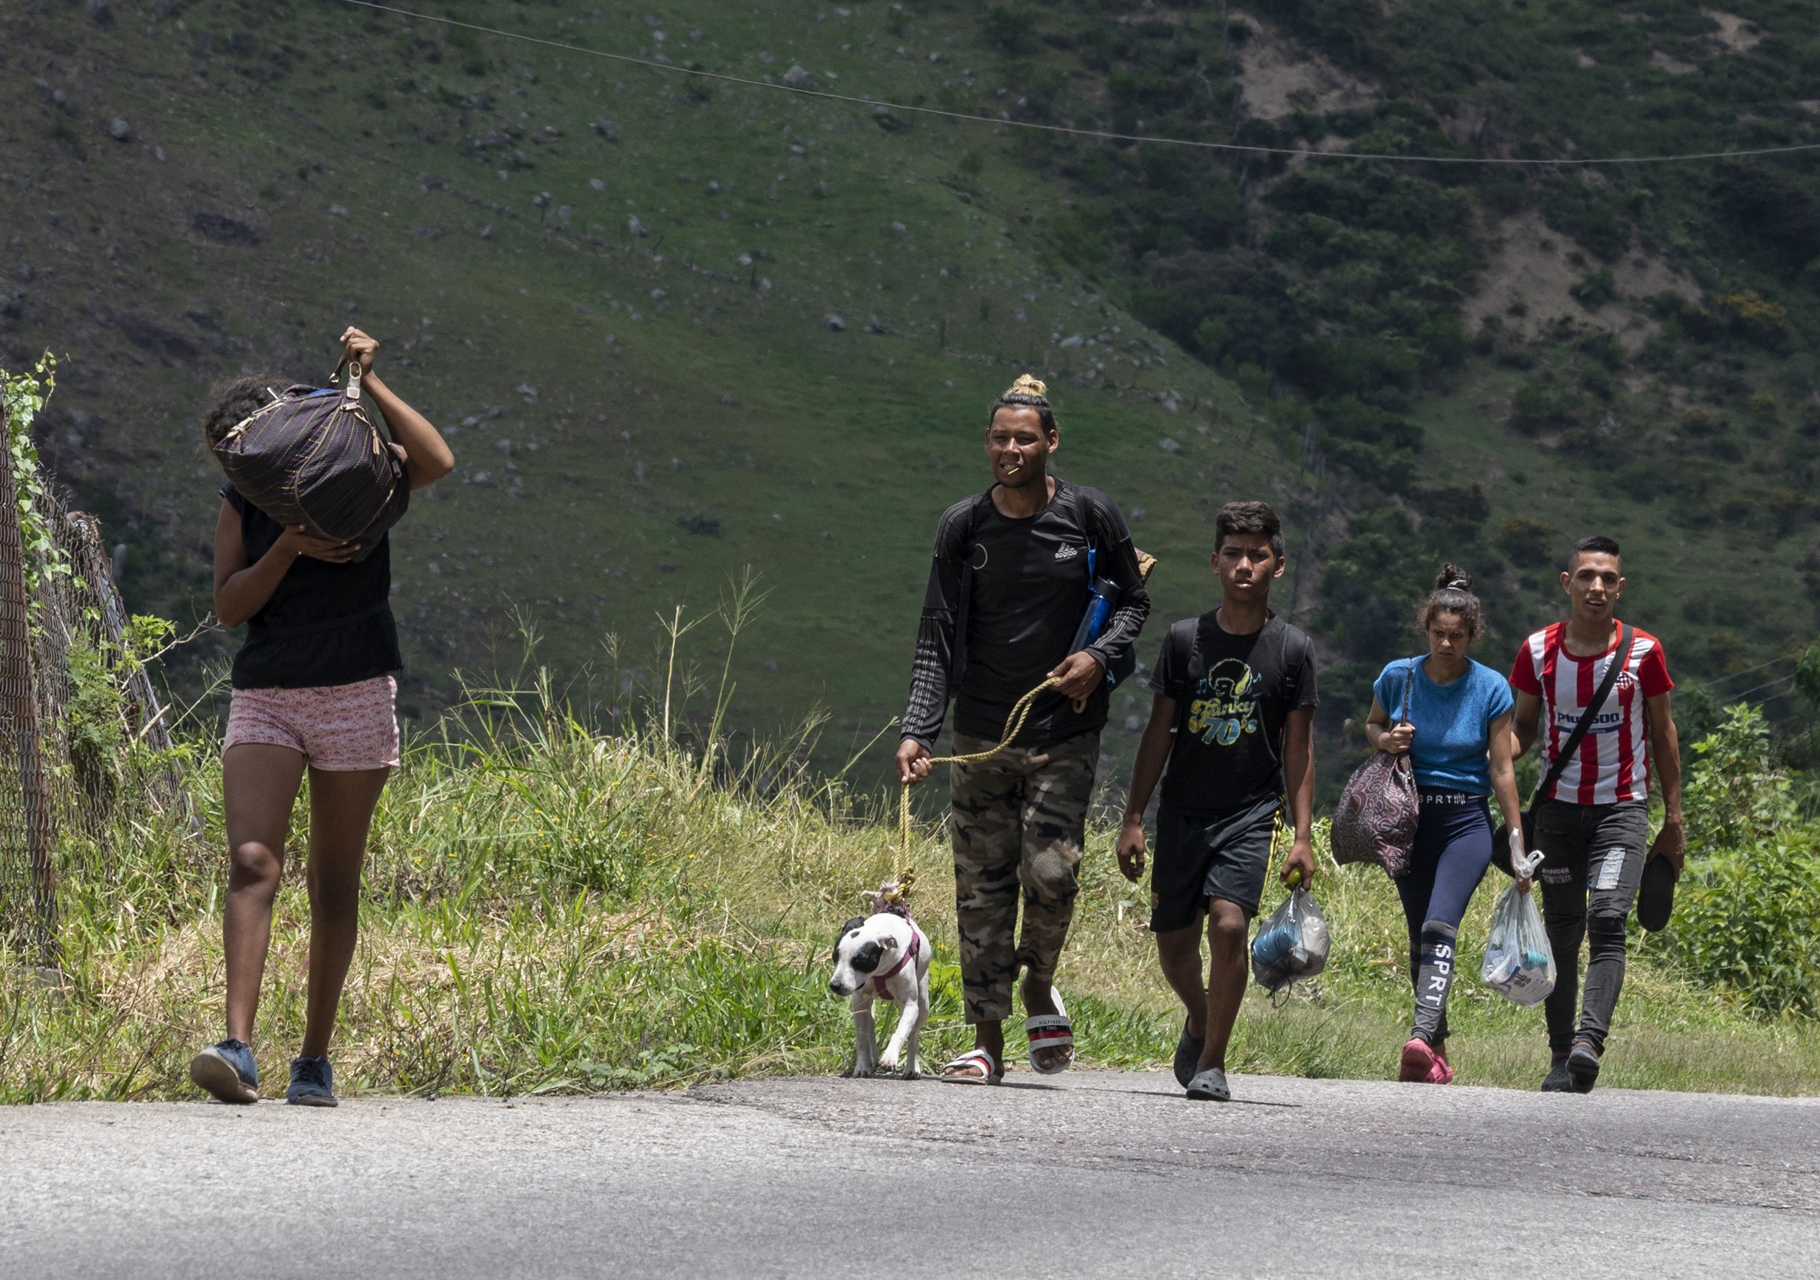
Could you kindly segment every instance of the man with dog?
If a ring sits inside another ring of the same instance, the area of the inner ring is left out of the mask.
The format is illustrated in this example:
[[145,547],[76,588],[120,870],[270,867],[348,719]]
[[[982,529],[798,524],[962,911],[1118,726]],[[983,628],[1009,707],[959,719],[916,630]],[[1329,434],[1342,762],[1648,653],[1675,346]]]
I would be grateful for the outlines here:
[[[1587,731],[1528,817],[1529,846],[1545,855],[1539,871],[1545,922],[1559,975],[1544,1007],[1552,1060],[1542,1091],[1587,1093],[1594,1087],[1626,968],[1626,921],[1649,859],[1665,858],[1678,877],[1685,856],[1678,739],[1670,708],[1671,681],[1661,642],[1645,631],[1618,623],[1614,611],[1625,586],[1619,544],[1606,536],[1591,536],[1575,543],[1560,582],[1571,603],[1571,618],[1530,634],[1517,654],[1510,678],[1515,693],[1513,755],[1520,757],[1541,735],[1545,742],[1543,769],[1550,770],[1601,690]],[[1664,824],[1652,845],[1649,838],[1648,777],[1652,761],[1662,790]],[[1591,938],[1583,1004],[1576,1027],[1581,943]],[[1612,663],[1620,664],[1614,680],[1606,682]]]
[[[1109,700],[1106,672],[1127,656],[1149,612],[1149,601],[1126,523],[1108,495],[1049,475],[1048,459],[1060,446],[1059,428],[1042,382],[1024,375],[992,404],[984,439],[994,483],[986,492],[952,505],[941,518],[916,647],[910,695],[896,761],[901,783],[912,786],[932,773],[930,749],[942,727],[949,697],[956,699],[953,747],[961,757],[991,752],[990,758],[953,764],[950,779],[958,931],[966,1020],[976,1027],[975,1047],[943,1067],[943,1078],[998,1083],[1004,1068],[1003,1020],[1011,1014],[1013,982],[1020,968],[1031,1066],[1048,1075],[1072,1062],[1073,1032],[1053,978],[1073,914],[1087,807],[1091,801]],[[1117,601],[1096,640],[1071,653],[1094,579],[1109,580]],[[1058,683],[1036,700],[1015,739],[999,751],[1014,704],[1048,678]]]
[[[1174,1071],[1190,1100],[1228,1101],[1224,1054],[1246,988],[1249,922],[1258,909],[1271,859],[1274,831],[1286,802],[1293,835],[1281,872],[1284,881],[1312,882],[1313,714],[1318,697],[1312,644],[1306,634],[1269,610],[1269,589],[1287,567],[1280,518],[1266,503],[1230,502],[1217,515],[1212,565],[1221,586],[1221,604],[1209,613],[1175,623],[1166,637],[1152,678],[1153,708],[1139,746],[1117,844],[1120,871],[1136,884],[1145,862],[1144,812],[1167,763],[1157,818],[1150,919],[1164,976],[1187,1008]],[[1200,942],[1203,916],[1211,958],[1203,981]]]

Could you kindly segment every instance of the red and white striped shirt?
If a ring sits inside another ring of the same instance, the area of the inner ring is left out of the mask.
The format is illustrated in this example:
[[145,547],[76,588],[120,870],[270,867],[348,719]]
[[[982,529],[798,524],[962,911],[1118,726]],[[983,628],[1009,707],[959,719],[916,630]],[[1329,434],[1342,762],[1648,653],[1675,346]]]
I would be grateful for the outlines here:
[[[1661,641],[1641,629],[1634,629],[1629,661],[1553,789],[1552,796],[1581,806],[1647,799],[1648,791],[1649,745],[1645,700],[1673,690]],[[1562,648],[1568,623],[1558,622],[1528,637],[1513,666],[1509,682],[1516,690],[1543,698],[1545,767],[1552,766],[1561,746],[1572,733],[1615,657],[1621,629],[1615,627],[1612,647],[1598,657],[1576,657]]]

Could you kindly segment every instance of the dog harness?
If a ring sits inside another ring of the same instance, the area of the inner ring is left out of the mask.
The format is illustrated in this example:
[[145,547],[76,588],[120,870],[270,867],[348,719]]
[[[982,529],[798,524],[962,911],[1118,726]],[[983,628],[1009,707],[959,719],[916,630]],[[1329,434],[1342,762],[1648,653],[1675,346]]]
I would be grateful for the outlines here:
[[886,984],[888,980],[896,975],[920,954],[920,935],[913,931],[910,943],[905,953],[891,969],[882,975],[875,975],[873,979],[876,996],[887,1001],[894,1001],[894,997],[890,992]]

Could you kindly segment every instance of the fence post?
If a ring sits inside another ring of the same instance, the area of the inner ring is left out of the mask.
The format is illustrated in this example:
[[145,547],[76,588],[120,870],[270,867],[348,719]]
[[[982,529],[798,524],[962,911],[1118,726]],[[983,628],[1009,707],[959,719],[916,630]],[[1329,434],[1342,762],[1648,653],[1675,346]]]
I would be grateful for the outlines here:
[[56,927],[57,906],[50,799],[40,743],[29,622],[29,599],[25,587],[23,550],[9,425],[0,409],[0,719],[10,726],[22,795],[22,807],[35,913],[35,936],[44,966],[55,967],[59,961]]

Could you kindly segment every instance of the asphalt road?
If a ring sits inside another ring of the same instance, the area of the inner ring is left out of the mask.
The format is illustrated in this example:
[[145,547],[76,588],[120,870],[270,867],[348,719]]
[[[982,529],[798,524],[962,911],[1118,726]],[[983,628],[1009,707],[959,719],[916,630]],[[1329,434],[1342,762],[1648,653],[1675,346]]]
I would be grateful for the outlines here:
[[63,1104],[0,1110],[0,1277],[467,1277],[668,1276],[713,1277],[1382,1276],[1597,1277],[1820,1274],[1820,1101],[1603,1091],[1586,1096],[1236,1076],[1233,1104],[1187,1104],[1166,1075],[1075,1071],[1050,1084],[1018,1072],[1001,1088],[890,1080],[782,1079],[591,1099],[349,1101],[334,1111],[200,1104]]

